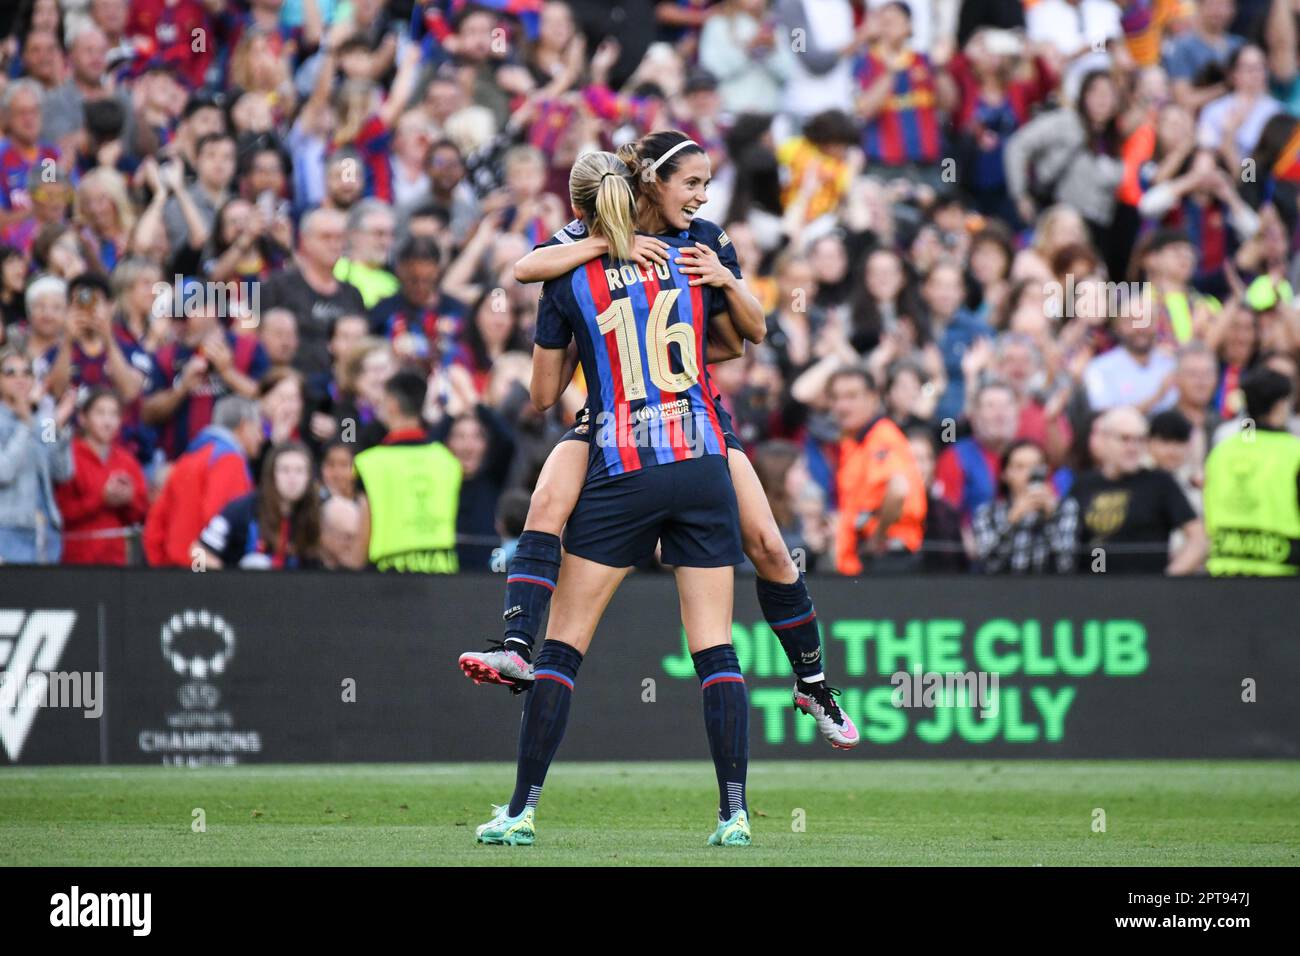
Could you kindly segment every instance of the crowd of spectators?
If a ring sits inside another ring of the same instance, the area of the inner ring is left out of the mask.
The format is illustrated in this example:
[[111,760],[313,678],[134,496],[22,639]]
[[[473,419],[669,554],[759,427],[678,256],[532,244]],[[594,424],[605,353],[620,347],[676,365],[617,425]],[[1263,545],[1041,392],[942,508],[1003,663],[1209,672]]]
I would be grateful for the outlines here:
[[324,0],[17,0],[0,13],[0,562],[288,568],[373,566],[376,520],[354,459],[381,446],[440,442],[458,478],[418,489],[451,526],[459,571],[503,571],[543,461],[584,403],[579,383],[547,414],[529,402],[530,349],[539,289],[514,280],[513,263],[570,220],[566,178],[576,156],[668,128],[681,129],[707,149],[714,175],[701,217],[722,224],[769,319],[766,341],[711,371],[789,545],[810,572],[1200,573],[1209,553],[1202,494],[1209,452],[1251,421],[1247,392],[1284,401],[1277,428],[1299,435],[1300,257],[1296,252],[1300,166],[1300,3],[1295,0]]

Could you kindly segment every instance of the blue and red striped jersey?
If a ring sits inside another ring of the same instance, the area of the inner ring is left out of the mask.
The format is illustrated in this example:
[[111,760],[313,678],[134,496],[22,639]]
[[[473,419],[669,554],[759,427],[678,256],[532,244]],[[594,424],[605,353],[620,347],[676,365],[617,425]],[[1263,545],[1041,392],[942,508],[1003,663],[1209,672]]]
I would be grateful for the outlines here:
[[29,156],[8,138],[0,140],[0,175],[3,188],[0,192],[0,206],[6,210],[23,210],[31,207],[31,199],[27,192],[28,173],[47,160],[52,168],[58,163],[61,154],[57,148],[45,143],[39,143]]
[[[40,168],[42,163],[49,162],[51,170],[58,162],[61,154],[57,148],[41,142],[31,154],[26,154],[8,138],[0,139],[0,210],[11,211],[31,210],[32,200],[27,190],[29,174],[33,168]],[[23,222],[19,221],[9,228],[4,235],[0,235],[0,240],[10,245],[19,246],[23,245],[20,235]]]
[[[871,162],[894,166],[910,162],[927,164],[937,162],[942,151],[936,100],[936,76],[928,58],[921,53],[909,52],[903,67],[894,72],[889,96],[878,114],[866,124],[863,133],[862,148]],[[869,53],[859,60],[856,71],[859,87],[865,91],[890,68],[877,56]]]
[[[709,286],[689,287],[689,279],[674,262],[651,271],[603,256],[543,285],[534,341],[543,348],[565,348],[576,339],[588,391],[593,439],[587,482],[610,479],[632,471],[707,454],[727,454],[723,432],[713,403],[705,356],[708,318],[727,309],[724,297]],[[677,248],[705,240],[707,230],[719,233],[710,244],[726,248],[734,272],[734,250],[714,224],[703,222],[687,231],[658,236]]]

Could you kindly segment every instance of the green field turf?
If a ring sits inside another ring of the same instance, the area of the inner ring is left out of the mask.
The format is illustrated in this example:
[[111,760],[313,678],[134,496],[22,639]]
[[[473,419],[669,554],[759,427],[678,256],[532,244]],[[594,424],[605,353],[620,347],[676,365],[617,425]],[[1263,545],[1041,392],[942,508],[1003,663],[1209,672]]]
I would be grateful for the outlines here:
[[[1300,865],[1300,762],[932,762],[856,760],[758,763],[750,772],[750,801],[756,845],[743,849],[706,848],[716,797],[711,764],[699,763],[556,764],[541,800],[537,846],[516,848],[475,846],[472,828],[491,817],[490,803],[508,798],[514,769],[503,764],[272,766],[187,770],[160,768],[7,768],[0,771],[0,865],[413,865],[826,864],[835,865]],[[191,832],[192,810],[205,810],[207,832]],[[1094,807],[1106,811],[1106,833],[1092,832]],[[804,832],[793,832],[794,811],[803,810]]]

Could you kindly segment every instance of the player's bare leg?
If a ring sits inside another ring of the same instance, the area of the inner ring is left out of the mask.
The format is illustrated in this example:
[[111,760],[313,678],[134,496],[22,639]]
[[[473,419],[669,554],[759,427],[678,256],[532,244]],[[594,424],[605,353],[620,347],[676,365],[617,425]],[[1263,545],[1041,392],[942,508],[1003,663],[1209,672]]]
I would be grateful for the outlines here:
[[717,568],[675,568],[675,575],[679,597],[680,612],[689,651],[694,653],[718,646],[731,644],[731,629],[734,601],[734,568],[728,566]]
[[561,441],[552,449],[542,468],[530,500],[525,529],[558,535],[562,530],[579,497],[587,474],[590,446],[585,441]]
[[561,569],[546,636],[546,642],[554,640],[574,648],[581,654],[585,654],[593,638],[596,627],[614,593],[631,568],[613,568],[570,554],[566,554]]
[[587,472],[589,445],[586,441],[560,441],[549,455],[543,466],[531,498],[524,531],[507,573],[503,638],[490,640],[487,650],[466,652],[458,659],[462,671],[476,683],[502,684],[517,693],[530,688],[533,678],[531,651],[556,585],[561,552],[559,536],[580,495]]
[[742,452],[731,449],[728,454],[728,463],[739,506],[743,549],[761,578],[781,584],[791,584],[799,580],[799,571],[792,558],[777,524],[765,492],[749,458]]
[[738,502],[743,548],[757,571],[756,590],[765,618],[780,641],[797,679],[793,694],[794,708],[815,718],[820,733],[838,750],[856,746],[860,738],[854,722],[840,708],[835,698],[839,692],[826,683],[823,666],[821,642],[814,609],[802,575],[789,553],[759,479],[748,457],[739,451],[731,450],[728,455],[729,467]]

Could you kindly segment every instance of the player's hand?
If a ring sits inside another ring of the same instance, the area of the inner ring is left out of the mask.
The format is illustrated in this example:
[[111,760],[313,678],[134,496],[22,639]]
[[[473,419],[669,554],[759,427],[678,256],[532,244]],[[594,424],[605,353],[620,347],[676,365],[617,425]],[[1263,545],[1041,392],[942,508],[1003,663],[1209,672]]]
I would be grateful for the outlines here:
[[648,273],[653,271],[656,265],[668,265],[670,245],[657,238],[638,234],[634,238],[631,253],[631,259]]
[[679,250],[681,256],[675,260],[684,274],[694,276],[689,282],[690,286],[710,285],[716,287],[723,287],[731,283],[735,277],[726,267],[722,265],[716,251],[706,245],[696,242],[693,247],[684,247]]

